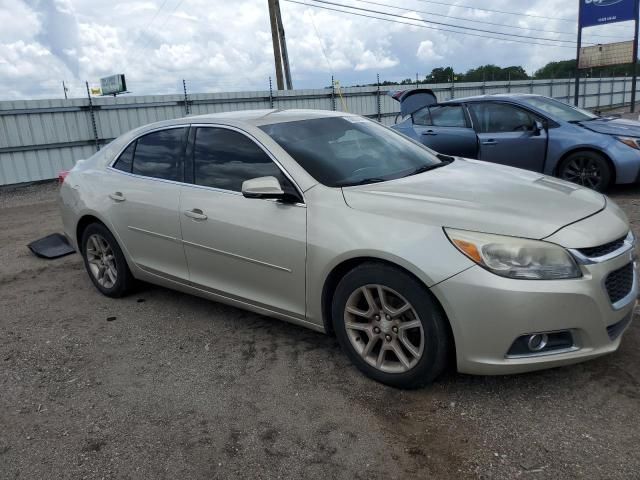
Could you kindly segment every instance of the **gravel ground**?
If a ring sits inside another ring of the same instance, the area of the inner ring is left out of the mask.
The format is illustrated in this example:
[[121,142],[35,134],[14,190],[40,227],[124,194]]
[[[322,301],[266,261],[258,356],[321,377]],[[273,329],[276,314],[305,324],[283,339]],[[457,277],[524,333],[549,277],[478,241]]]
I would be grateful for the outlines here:
[[[584,364],[525,375],[502,377],[475,377],[450,373],[433,385],[419,391],[400,391],[369,381],[351,366],[332,338],[268,318],[154,286],[142,285],[134,295],[116,301],[100,295],[89,281],[77,254],[49,262],[32,256],[25,244],[61,228],[56,202],[56,185],[46,184],[0,192],[0,478],[346,478],[496,478],[640,478],[640,321],[631,325],[618,352]],[[611,192],[640,231],[640,186]]]

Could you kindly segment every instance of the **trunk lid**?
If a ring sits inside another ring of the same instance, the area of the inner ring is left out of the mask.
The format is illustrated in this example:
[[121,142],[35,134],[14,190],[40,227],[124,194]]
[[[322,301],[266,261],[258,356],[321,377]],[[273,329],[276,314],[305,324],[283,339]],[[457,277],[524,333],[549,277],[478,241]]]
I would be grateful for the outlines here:
[[389,91],[388,93],[392,98],[400,103],[400,112],[402,117],[407,116],[426,106],[432,105],[437,103],[437,99],[434,93],[431,89],[419,88],[414,89]]

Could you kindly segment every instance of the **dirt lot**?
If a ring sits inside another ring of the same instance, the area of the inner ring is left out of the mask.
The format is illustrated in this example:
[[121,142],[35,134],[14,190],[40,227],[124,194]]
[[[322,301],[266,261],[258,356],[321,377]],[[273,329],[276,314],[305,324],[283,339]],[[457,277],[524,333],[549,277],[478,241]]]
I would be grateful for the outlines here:
[[[135,295],[117,301],[101,296],[92,286],[77,254],[53,261],[36,259],[25,246],[29,241],[60,229],[54,184],[0,192],[0,478],[401,478],[640,478],[640,321],[636,318],[617,353],[582,365],[512,377],[473,377],[451,373],[426,390],[398,391],[368,380],[350,365],[332,338],[254,314],[157,287],[143,285]],[[618,189],[611,195],[624,207],[640,234],[640,188]]]

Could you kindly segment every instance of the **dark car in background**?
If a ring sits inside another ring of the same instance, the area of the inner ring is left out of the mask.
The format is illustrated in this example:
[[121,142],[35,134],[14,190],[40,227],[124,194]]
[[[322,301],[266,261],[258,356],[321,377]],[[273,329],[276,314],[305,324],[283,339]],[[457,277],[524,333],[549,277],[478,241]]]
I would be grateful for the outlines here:
[[402,104],[399,121],[393,128],[442,154],[478,159],[544,173],[600,191],[612,185],[637,182],[640,173],[640,122],[613,117],[602,117],[548,97],[530,94],[507,94],[485,95],[452,100],[439,103],[433,91],[428,89],[415,89],[389,93]]

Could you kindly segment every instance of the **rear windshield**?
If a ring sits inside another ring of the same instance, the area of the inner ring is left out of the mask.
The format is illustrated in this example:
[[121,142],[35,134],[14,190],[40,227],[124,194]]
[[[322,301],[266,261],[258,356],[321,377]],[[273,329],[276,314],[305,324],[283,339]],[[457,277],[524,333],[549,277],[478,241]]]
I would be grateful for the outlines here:
[[575,122],[593,119],[598,117],[592,113],[551,98],[545,97],[522,97],[521,101],[547,113],[553,118],[569,122]]
[[390,180],[411,174],[417,169],[441,163],[434,153],[400,134],[373,121],[360,117],[327,117],[265,125],[260,128],[272,138],[312,176],[322,184],[333,187],[345,186]]

